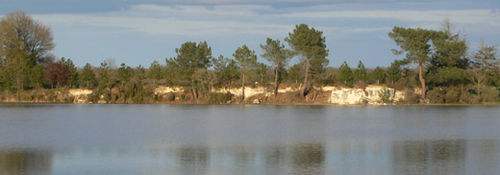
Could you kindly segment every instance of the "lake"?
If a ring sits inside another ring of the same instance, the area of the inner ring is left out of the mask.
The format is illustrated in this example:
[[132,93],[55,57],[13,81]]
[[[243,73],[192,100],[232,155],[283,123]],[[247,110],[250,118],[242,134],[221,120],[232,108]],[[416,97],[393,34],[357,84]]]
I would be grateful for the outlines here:
[[0,174],[36,174],[73,175],[100,174],[113,175],[136,174],[171,174],[175,175],[210,174],[216,175],[237,174],[378,174],[382,175],[421,174],[468,174],[475,175],[500,173],[500,106],[279,106],[239,105],[95,105],[53,104],[0,104]]

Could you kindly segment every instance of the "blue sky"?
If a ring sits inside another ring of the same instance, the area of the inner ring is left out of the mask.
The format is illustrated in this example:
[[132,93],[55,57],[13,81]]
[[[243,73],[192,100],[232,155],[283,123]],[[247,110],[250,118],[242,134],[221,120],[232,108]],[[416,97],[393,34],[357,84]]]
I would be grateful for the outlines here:
[[360,59],[369,67],[386,66],[402,56],[394,56],[390,50],[397,47],[387,36],[393,26],[416,27],[439,29],[442,21],[449,18],[455,25],[455,30],[464,34],[472,50],[476,49],[482,39],[488,44],[500,44],[500,0],[425,0],[421,1],[399,0],[223,0],[107,0],[0,0],[0,15],[19,10],[25,11],[36,19],[52,28],[56,46],[54,53],[57,57],[71,58],[77,65],[81,66],[88,62],[96,66],[105,59],[112,58],[118,64],[123,62],[135,66],[140,64],[147,67],[155,60],[163,64],[166,58],[175,57],[175,51],[184,41],[207,41],[212,48],[214,57],[221,54],[229,58],[237,47],[246,44],[260,55],[261,51],[259,44],[264,43],[267,37],[283,40],[296,24],[304,23],[323,31],[329,51],[330,66],[338,67],[344,60],[354,67]]

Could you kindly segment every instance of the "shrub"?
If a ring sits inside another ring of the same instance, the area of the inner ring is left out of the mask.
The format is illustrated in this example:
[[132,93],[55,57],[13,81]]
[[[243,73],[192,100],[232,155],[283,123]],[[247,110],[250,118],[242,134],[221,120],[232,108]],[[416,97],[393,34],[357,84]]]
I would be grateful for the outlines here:
[[405,97],[403,102],[402,100],[401,103],[412,104],[414,104],[419,103],[420,97],[419,95],[414,93],[415,92],[409,89],[407,89],[405,93]]
[[390,91],[389,91],[385,88],[381,90],[378,93],[379,97],[383,103],[392,103],[392,101]]
[[228,92],[229,93],[211,93],[208,95],[208,99],[207,102],[211,104],[224,104],[231,100],[233,96],[234,95]]
[[443,88],[437,87],[432,89],[427,92],[427,97],[431,103],[445,103],[445,96],[446,92]]
[[486,87],[482,90],[481,95],[481,101],[484,102],[497,102],[499,99],[499,90],[498,92],[497,88],[493,87],[489,86],[491,87]]
[[458,103],[460,99],[461,95],[461,92],[459,88],[455,87],[448,87],[447,89],[446,87],[445,102],[446,103]]
[[168,95],[167,100],[170,102],[175,101],[175,97],[176,97],[174,93],[172,93]]

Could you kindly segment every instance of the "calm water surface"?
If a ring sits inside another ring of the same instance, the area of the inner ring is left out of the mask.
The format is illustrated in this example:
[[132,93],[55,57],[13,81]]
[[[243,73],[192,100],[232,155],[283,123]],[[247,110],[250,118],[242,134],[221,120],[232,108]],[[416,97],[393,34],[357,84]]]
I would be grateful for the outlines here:
[[334,106],[267,106],[153,105],[24,105],[0,104],[0,174],[43,174],[70,175],[103,174],[112,175],[135,174],[214,174],[278,174],[395,174],[468,174],[475,175],[500,173],[500,106],[410,106],[406,107]]

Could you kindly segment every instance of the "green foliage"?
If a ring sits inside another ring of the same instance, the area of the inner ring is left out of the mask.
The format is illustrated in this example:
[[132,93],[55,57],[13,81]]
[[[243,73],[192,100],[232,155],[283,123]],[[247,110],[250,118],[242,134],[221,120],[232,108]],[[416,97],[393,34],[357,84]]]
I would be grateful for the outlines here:
[[237,48],[233,56],[235,59],[237,63],[240,68],[240,72],[241,71],[243,75],[255,67],[257,63],[257,57],[255,53],[255,51],[251,50],[245,45],[244,45],[241,47]]
[[244,86],[246,86],[246,82],[247,76],[249,71],[254,70],[257,64],[257,57],[255,53],[255,51],[251,50],[245,45],[242,46],[236,49],[235,53],[233,55],[237,63],[240,68],[241,77],[242,81],[241,80],[242,86],[243,88],[241,96],[243,100],[245,98],[244,91]]
[[174,75],[179,84],[183,85],[191,89],[192,94],[195,101],[198,97],[197,81],[193,79],[193,75],[196,71],[205,70],[210,67],[210,63],[212,59],[212,52],[206,41],[198,43],[192,42],[187,42],[182,44],[180,48],[176,49],[177,57],[167,60],[167,67],[171,76]]
[[167,100],[170,102],[175,101],[176,96],[174,95],[176,94],[172,93],[167,96]]
[[354,81],[358,81],[364,83],[368,80],[368,77],[367,72],[363,63],[361,62],[363,61],[359,61],[357,69],[354,70],[353,75]]
[[149,78],[156,80],[159,80],[163,78],[163,74],[164,75],[162,66],[160,65],[158,61],[155,60],[150,66],[149,68],[148,77]]
[[70,87],[78,87],[79,85],[79,75],[78,71],[76,67],[71,59],[65,59],[63,56],[59,61],[59,63],[69,68],[70,74],[70,75],[67,80]]
[[120,67],[119,69],[118,67],[117,75],[118,79],[122,84],[127,82],[131,80],[131,79],[134,75],[134,69],[133,69],[130,67],[125,65],[125,63],[122,63]]
[[289,34],[285,40],[292,48],[295,54],[301,55],[305,61],[303,72],[304,70],[304,85],[301,91],[301,94],[304,98],[307,93],[309,86],[308,78],[310,77],[309,73],[315,74],[319,74],[323,71],[325,66],[329,64],[327,57],[329,52],[325,45],[326,40],[322,32],[308,26],[305,24],[297,25],[293,32]]
[[0,62],[2,71],[0,71],[1,83],[3,87],[10,87],[17,90],[18,94],[18,98],[20,98],[20,92],[24,90],[27,87],[40,85],[40,68],[36,65],[43,65],[50,62],[53,58],[49,53],[54,47],[52,35],[49,28],[34,20],[24,12],[13,12],[5,15],[0,19]]
[[275,88],[274,93],[276,96],[278,93],[278,89],[280,81],[280,76],[284,67],[287,66],[289,60],[292,56],[292,52],[286,49],[285,48],[284,44],[281,44],[279,40],[273,40],[269,38],[267,38],[266,43],[266,45],[260,45],[260,46],[264,51],[264,52],[261,56],[267,59],[272,65],[274,69],[274,74],[275,78],[274,79]]
[[447,87],[442,87],[436,88],[429,90],[428,95],[429,99],[431,103],[452,103],[450,104],[459,103],[463,101],[464,101],[464,97],[466,97],[466,92],[462,87],[454,86],[451,86]]
[[376,67],[370,74],[371,80],[377,84],[384,83],[385,81],[385,76],[386,78],[385,71],[384,69],[380,67]]
[[208,96],[208,100],[206,101],[210,104],[225,104],[232,99],[233,95],[234,94],[228,93],[211,93]]
[[436,37],[440,33],[435,31],[418,28],[415,29],[411,28],[394,27],[391,33],[389,33],[389,37],[395,41],[397,45],[402,49],[400,50],[393,50],[394,53],[400,55],[398,54],[406,53],[406,59],[412,62],[417,63],[425,63],[431,60],[430,56],[431,52],[431,44],[432,39]]
[[436,73],[433,74],[430,80],[435,84],[447,86],[454,85],[463,84],[468,82],[469,78],[468,74],[465,69],[463,69],[456,67],[445,67],[437,69]]
[[386,72],[388,83],[389,81],[392,85],[393,84],[402,78],[402,73],[400,68],[401,64],[401,61],[395,60],[396,61],[392,62],[390,67],[389,68],[388,67]]
[[97,77],[98,82],[98,86],[100,89],[109,88],[109,90],[111,90],[110,88],[112,88],[114,84],[114,80],[113,73],[110,66],[110,63],[106,61],[102,62],[99,68],[98,75],[98,79]]
[[[324,33],[313,28],[309,28],[309,26],[305,24],[301,24],[297,25],[293,32],[289,34],[285,40],[292,48],[296,53],[305,57],[305,59],[325,59],[328,54],[328,49],[326,49],[325,39],[322,35]],[[322,61],[317,61],[320,62]]]
[[88,88],[92,88],[96,86],[97,82],[95,74],[92,67],[88,62],[83,68],[79,77],[80,79],[80,83],[83,87]]
[[289,83],[302,83],[304,78],[303,69],[304,67],[302,63],[298,63],[296,64],[295,64],[288,69],[287,72],[286,78]]
[[325,70],[321,75],[320,82],[322,86],[327,85],[331,85],[335,84],[337,77],[336,79],[337,70],[333,68],[329,67],[325,69]]
[[500,89],[498,89],[495,87],[490,86],[485,88],[484,88],[480,96],[481,96],[481,102],[499,102],[500,98]]
[[455,67],[463,69],[467,68],[468,64],[467,53],[467,47],[466,40],[458,34],[453,33],[452,29],[453,27],[449,20],[445,20],[442,26],[442,30],[436,33],[433,39],[434,52],[433,53],[431,63],[432,67]]
[[42,88],[45,81],[44,74],[44,69],[42,65],[35,65],[31,70],[31,75],[30,79],[32,84],[31,85],[36,88]]
[[215,86],[220,87],[231,87],[235,81],[237,81],[239,77],[239,68],[236,62],[232,59],[227,58],[221,55],[216,59],[213,60],[213,68],[215,72],[216,76],[216,81]]
[[389,90],[385,88],[381,90],[378,93],[379,97],[383,103],[392,103],[393,101],[392,102],[390,91],[387,91]]
[[340,66],[339,70],[338,81],[343,83],[345,86],[352,87],[353,85],[353,81],[354,79],[352,71],[347,63],[347,62],[343,61],[345,62]]
[[288,61],[289,61],[292,55],[291,51],[290,51],[286,49],[284,44],[281,44],[279,40],[272,40],[271,38],[267,38],[266,40],[266,44],[264,45],[261,44],[260,46],[264,52],[261,56],[271,63],[275,70],[288,65]]

